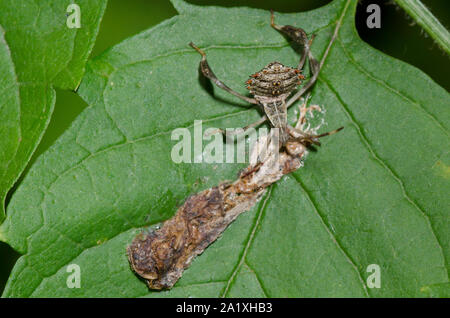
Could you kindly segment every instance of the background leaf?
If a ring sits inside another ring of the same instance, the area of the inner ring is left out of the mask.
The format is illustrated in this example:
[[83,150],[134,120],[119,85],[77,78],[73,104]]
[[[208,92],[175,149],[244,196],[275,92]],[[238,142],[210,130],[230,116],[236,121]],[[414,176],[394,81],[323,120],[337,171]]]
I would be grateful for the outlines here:
[[446,282],[448,283],[443,283],[431,285],[429,286],[425,286],[421,288],[421,291],[425,297],[436,298],[449,298],[450,296],[450,283]]
[[86,1],[76,1],[81,9],[81,28],[69,29],[66,25],[66,8],[73,1],[46,1],[0,0],[0,91],[2,98],[0,105],[0,132],[1,138],[0,145],[0,223],[4,217],[4,202],[6,194],[20,175],[38,144],[49,122],[55,102],[55,94],[54,87],[74,89],[78,86],[84,71],[84,67],[95,40],[102,15],[106,5],[106,0]]
[[[313,90],[312,102],[325,107],[326,130],[344,125],[344,132],[324,140],[320,151],[310,154],[303,168],[274,185],[255,208],[239,217],[225,232],[222,237],[197,258],[171,291],[151,292],[130,270],[124,251],[132,238],[144,228],[170,217],[187,196],[227,179],[233,179],[243,164],[174,164],[170,158],[172,129],[192,126],[195,119],[204,119],[204,127],[239,127],[258,119],[258,110],[235,107],[243,104],[215,88],[213,97],[198,78],[199,55],[186,45],[190,40],[205,48],[216,74],[231,86],[245,94],[244,82],[248,76],[273,60],[295,66],[299,57],[282,35],[270,28],[268,11],[243,8],[196,7],[174,0],[179,15],[114,47],[90,63],[78,93],[91,105],[77,119],[72,126],[35,164],[12,198],[7,219],[0,228],[0,232],[14,248],[23,253],[13,270],[3,296],[123,296],[127,297],[248,296],[294,297],[359,296],[385,297],[422,296],[422,286],[448,283],[447,267],[449,255],[448,180],[448,93],[417,69],[382,54],[364,44],[357,36],[353,23],[356,1],[337,0],[325,7],[306,13],[276,15],[277,23],[297,25],[317,35],[312,51],[318,58],[322,55],[338,20],[342,19],[343,26]],[[81,265],[81,289],[67,289],[67,264]],[[366,267],[377,263],[381,269],[381,289],[368,289]],[[295,119],[295,108],[289,118]]]
[[450,54],[450,34],[447,30],[433,14],[424,6],[420,0],[395,0],[397,4],[403,8],[411,17],[416,22],[430,35],[447,54]]

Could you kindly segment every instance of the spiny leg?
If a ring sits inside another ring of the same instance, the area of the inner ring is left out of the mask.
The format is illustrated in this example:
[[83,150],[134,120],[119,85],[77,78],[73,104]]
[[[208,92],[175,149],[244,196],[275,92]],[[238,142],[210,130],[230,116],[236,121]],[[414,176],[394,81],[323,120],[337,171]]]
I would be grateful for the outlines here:
[[316,81],[320,70],[320,66],[318,61],[312,56],[311,49],[310,50],[313,39],[316,36],[312,35],[311,39],[308,39],[306,32],[302,29],[288,25],[281,26],[274,23],[274,15],[271,9],[271,26],[282,33],[286,35],[298,44],[304,47],[304,51],[302,56],[300,60],[298,68],[302,69],[306,60],[306,57],[308,57],[310,68],[310,72],[312,75],[308,82],[290,99],[287,102],[287,106],[288,108],[297,100],[302,96],[304,92],[308,90]]
[[313,135],[313,138],[319,138],[332,135],[340,131],[345,128],[342,126],[340,127],[339,128],[332,131],[327,132],[317,135]]
[[[235,130],[230,132],[226,130],[220,129],[218,129],[211,131],[207,134],[205,134],[205,136],[209,136],[217,133],[221,133],[225,138],[230,137],[236,135],[244,134],[248,129],[256,127],[264,123],[268,118],[264,115],[257,121],[242,128],[239,128]],[[262,163],[260,159],[261,154],[259,154],[258,157],[257,161],[254,167],[255,170],[251,170],[248,174],[259,169],[260,164]],[[267,139],[263,148],[267,148],[267,146],[269,142]]]
[[242,128],[229,132],[225,130],[221,129],[219,129],[212,131],[205,136],[207,136],[212,135],[216,133],[220,133],[225,136],[231,136],[238,135],[242,133],[245,133],[248,129],[256,127],[260,125],[266,121],[267,119],[267,117],[265,115],[262,117],[257,121]]
[[302,131],[292,127],[288,128],[294,131],[293,132],[297,133],[302,136],[300,137],[294,137],[294,140],[297,140],[303,144],[307,145],[309,144],[313,144],[319,146],[322,144],[318,141],[319,138],[327,136],[332,135],[342,130],[344,127],[342,126],[335,130],[316,135],[307,134]]
[[237,97],[238,97],[243,100],[252,104],[258,104],[258,103],[255,99],[247,97],[236,92],[230,88],[217,78],[210,67],[207,61],[206,57],[206,53],[195,45],[192,41],[188,44],[203,56],[200,62],[200,68],[202,72],[203,75],[212,81],[220,88]]
[[310,67],[314,75],[312,77],[307,84],[294,95],[291,98],[287,103],[288,108],[297,100],[301,97],[303,93],[307,90],[314,84],[318,77],[320,71],[330,51],[333,44],[336,40],[338,36],[338,32],[342,24],[342,17],[336,24],[332,38],[331,38],[327,47],[321,59],[320,63],[311,56],[313,55],[309,52],[310,63]]
[[306,33],[303,29],[295,27],[289,25],[285,25],[281,26],[274,23],[274,13],[271,9],[271,26],[277,30],[284,34],[290,38],[299,45],[303,47],[303,54],[299,62],[298,68],[300,71],[303,67],[307,56],[309,56],[311,41],[313,39],[309,40]]
[[313,58],[311,54],[310,53],[309,60],[310,68],[312,75],[312,76],[306,84],[286,102],[287,109],[288,108],[293,105],[293,103],[299,99],[316,81],[318,77],[320,70],[320,66],[317,60]]
[[[308,40],[307,34],[303,29],[294,27],[289,25],[280,26],[275,24],[273,11],[271,9],[271,26],[277,30],[285,34],[298,44],[303,45],[304,49],[304,53],[299,62],[299,70],[303,67],[307,56],[309,61],[310,71],[312,75],[307,83],[295,94],[286,102],[287,109],[304,94],[317,80],[319,73],[330,50],[333,43],[337,38],[339,29],[341,25],[341,20],[337,23],[332,37],[327,47],[320,63],[313,56],[310,48],[315,35],[312,35],[311,39]],[[304,116],[301,112],[301,117],[295,128],[288,125],[291,134],[296,133],[301,137],[293,137],[306,145],[311,144],[315,144],[320,146],[319,138],[331,135],[337,133],[345,127],[341,127],[335,130],[317,135],[311,135],[304,132],[297,126],[304,121]],[[306,107],[307,98],[304,105]]]
[[[289,126],[288,127],[289,133],[293,138],[293,139],[298,141],[305,145],[312,144],[319,146],[321,145],[320,143],[315,136],[304,132],[302,130]],[[297,134],[297,136],[294,135]]]

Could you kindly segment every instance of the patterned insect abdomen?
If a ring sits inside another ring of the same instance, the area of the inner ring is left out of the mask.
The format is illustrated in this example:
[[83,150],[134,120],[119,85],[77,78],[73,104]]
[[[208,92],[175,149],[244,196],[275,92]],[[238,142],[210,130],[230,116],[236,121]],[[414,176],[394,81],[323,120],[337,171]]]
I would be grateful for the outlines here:
[[265,103],[263,103],[263,108],[265,113],[273,127],[278,128],[285,128],[287,124],[287,112],[286,103],[282,100],[276,100],[276,101]]
[[273,101],[264,103],[262,105],[265,113],[271,124],[275,128],[280,128],[279,132],[280,142],[283,143],[287,140],[287,109],[286,104],[284,99],[278,99]]

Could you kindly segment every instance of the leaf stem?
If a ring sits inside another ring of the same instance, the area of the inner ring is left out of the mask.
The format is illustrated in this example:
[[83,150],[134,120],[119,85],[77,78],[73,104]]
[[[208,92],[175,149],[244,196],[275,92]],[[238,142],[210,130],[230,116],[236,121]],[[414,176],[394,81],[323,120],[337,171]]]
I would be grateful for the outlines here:
[[430,11],[422,4],[420,0],[395,0],[396,3],[402,8],[424,29],[437,43],[447,54],[450,54],[450,34],[448,31]]

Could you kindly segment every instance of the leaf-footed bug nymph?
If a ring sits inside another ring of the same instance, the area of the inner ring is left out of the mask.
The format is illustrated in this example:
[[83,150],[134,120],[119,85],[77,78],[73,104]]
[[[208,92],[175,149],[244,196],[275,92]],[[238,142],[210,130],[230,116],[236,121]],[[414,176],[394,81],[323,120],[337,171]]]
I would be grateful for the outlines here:
[[[313,57],[310,48],[314,35],[309,40],[306,33],[303,29],[287,25],[282,26],[275,24],[273,11],[271,11],[271,26],[285,35],[293,41],[303,47],[303,53],[296,68],[289,67],[275,61],[269,64],[260,71],[250,76],[250,78],[246,83],[249,91],[253,98],[245,96],[233,90],[216,77],[207,61],[206,53],[191,42],[188,44],[203,56],[200,62],[200,69],[203,75],[220,88],[237,97],[249,103],[259,106],[265,114],[260,120],[245,127],[236,133],[245,132],[248,128],[256,127],[269,120],[271,127],[279,129],[279,143],[282,148],[289,140],[294,140],[299,141],[306,146],[314,145],[320,145],[319,138],[333,134],[344,128],[342,127],[332,131],[317,135],[306,133],[289,125],[287,121],[287,109],[291,106],[316,82],[322,65]],[[299,86],[305,78],[302,73],[307,57],[311,75],[308,81],[291,97],[290,96]],[[218,130],[223,134],[225,134],[225,130]],[[333,35],[331,43],[336,39]],[[225,135],[230,135],[229,131]]]

